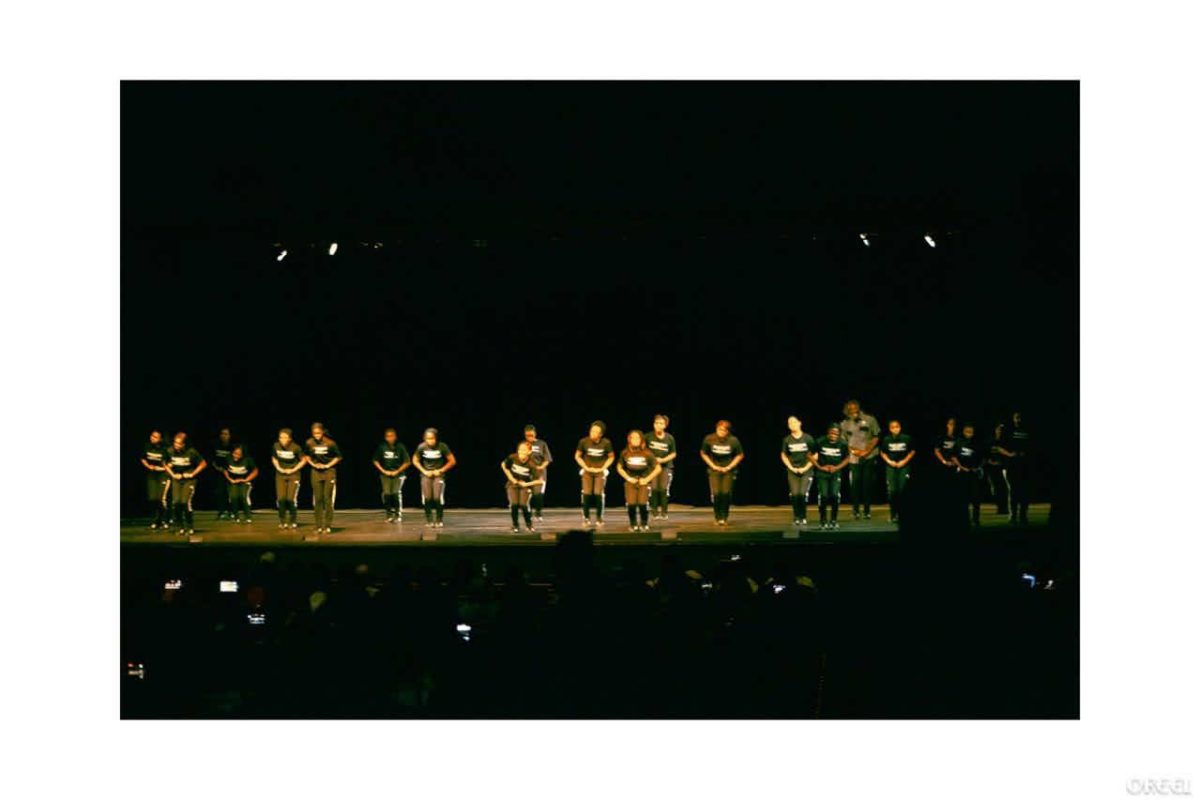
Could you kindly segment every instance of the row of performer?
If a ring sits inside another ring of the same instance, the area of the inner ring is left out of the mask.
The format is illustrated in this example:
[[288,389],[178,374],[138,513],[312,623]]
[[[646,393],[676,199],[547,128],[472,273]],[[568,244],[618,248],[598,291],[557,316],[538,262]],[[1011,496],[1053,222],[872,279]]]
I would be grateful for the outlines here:
[[[807,526],[807,507],[815,487],[822,529],[837,528],[843,483],[847,483],[855,519],[871,519],[872,488],[878,463],[884,465],[891,522],[898,522],[900,501],[918,450],[898,419],[889,420],[885,435],[874,417],[849,400],[841,422],[831,422],[817,439],[804,430],[799,416],[790,416],[778,455],[786,472],[795,526]],[[616,451],[601,420],[594,421],[575,447],[574,460],[579,469],[583,526],[604,526],[606,484],[613,468],[622,480],[630,530],[650,530],[650,518],[667,520],[670,492],[678,453],[667,415],[659,414],[650,432],[628,431],[623,450]],[[252,488],[261,471],[252,456],[223,429],[209,459],[188,443],[187,433],[177,432],[168,446],[159,430],[151,433],[141,457],[153,519],[151,526],[191,534],[197,477],[211,465],[219,475],[217,497],[218,518],[250,522]],[[1008,421],[998,424],[987,442],[970,423],[961,426],[951,417],[931,449],[936,464],[962,482],[970,519],[977,526],[988,483],[1000,511],[1011,512],[1011,522],[1027,522],[1029,435],[1016,412]],[[317,532],[331,534],[341,450],[318,421],[302,446],[295,441],[291,429],[281,429],[270,451],[280,529],[295,528],[302,469],[309,467]],[[386,522],[400,522],[403,512],[402,489],[410,467],[420,474],[420,493],[426,527],[443,527],[447,475],[457,466],[456,456],[434,428],[428,428],[412,453],[399,442],[394,428],[387,428],[371,460],[378,473]],[[500,463],[514,533],[522,520],[531,532],[542,519],[547,480],[554,457],[534,425],[528,425],[515,450]],[[738,470],[746,455],[728,420],[720,420],[702,442],[698,454],[707,472],[715,523],[727,526]]]

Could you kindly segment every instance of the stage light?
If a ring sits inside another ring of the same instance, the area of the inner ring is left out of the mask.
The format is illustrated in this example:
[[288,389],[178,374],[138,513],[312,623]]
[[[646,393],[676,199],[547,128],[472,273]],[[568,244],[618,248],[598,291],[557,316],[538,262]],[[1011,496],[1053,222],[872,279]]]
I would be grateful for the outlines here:
[[868,247],[870,246],[870,241],[867,233],[861,233],[860,238],[864,245]]
[[332,256],[336,254],[338,247],[338,243],[334,242],[330,244],[328,252],[329,255]]
[[924,241],[928,244],[930,248],[936,248],[936,243],[932,236],[928,234],[924,236]]
[[276,261],[280,262],[284,260],[288,254],[288,250],[284,249],[277,256]]

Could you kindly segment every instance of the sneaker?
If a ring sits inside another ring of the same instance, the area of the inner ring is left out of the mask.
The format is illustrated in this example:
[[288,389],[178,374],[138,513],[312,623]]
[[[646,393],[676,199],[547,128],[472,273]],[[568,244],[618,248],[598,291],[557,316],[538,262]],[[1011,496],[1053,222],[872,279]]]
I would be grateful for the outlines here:
[[544,522],[544,518],[539,514],[533,520],[539,524],[540,524]]
[[823,530],[828,530],[829,528],[829,524],[827,521],[823,520],[820,523],[820,529]]
[[195,530],[190,528],[186,530],[186,535],[190,536],[195,534]]
[[582,525],[586,528],[590,528],[592,525],[592,521],[588,518],[583,518]]
[[860,518],[860,511],[856,509],[856,510],[853,511],[853,519],[855,520],[859,520]]
[[444,522],[440,521],[438,521],[435,527],[441,529],[439,528],[444,528]]
[[631,532],[638,532],[641,528],[637,525],[629,525],[627,529]]
[[800,519],[794,519],[793,521],[793,525],[797,527],[799,527],[802,523]]
[[528,533],[532,533],[537,532],[537,530],[535,526],[531,524],[527,526]]
[[597,519],[594,523],[596,527],[603,527],[605,523],[603,519]]
[[290,528],[293,529],[297,529],[298,526],[297,523],[293,522],[290,524]]
[[799,523],[802,527],[806,527],[808,523],[806,518],[802,518],[799,522]]
[[892,524],[897,524],[898,522],[898,518],[894,515],[889,518],[889,523]]
[[514,525],[511,529],[511,533],[516,534],[520,533],[520,529],[518,526]]
[[833,530],[840,530],[840,526],[839,522],[835,521],[831,523],[830,529]]
[[871,513],[868,511],[864,513],[863,518],[863,519],[868,520],[872,519]]

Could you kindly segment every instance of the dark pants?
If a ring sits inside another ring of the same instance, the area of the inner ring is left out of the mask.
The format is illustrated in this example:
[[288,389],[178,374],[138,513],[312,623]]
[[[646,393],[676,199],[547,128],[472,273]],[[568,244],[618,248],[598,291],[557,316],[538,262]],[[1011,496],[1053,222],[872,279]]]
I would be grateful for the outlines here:
[[235,517],[243,515],[248,519],[251,515],[251,495],[252,483],[240,483],[238,484],[228,484],[228,497],[232,512]]
[[708,476],[711,497],[713,502],[714,518],[718,521],[727,521],[732,503],[732,495],[735,478],[734,474],[730,472],[724,473],[715,472],[710,470]]
[[581,495],[582,511],[584,519],[589,519],[589,512],[593,507],[596,511],[597,519],[602,520],[605,506],[604,499],[604,492],[606,484],[607,470],[601,474],[595,474],[581,471]]
[[650,485],[650,508],[657,513],[666,514],[668,510],[670,489],[673,477],[673,469],[664,467]]
[[984,469],[989,483],[992,498],[996,505],[996,514],[1007,514],[1009,507],[1009,487],[1003,466],[999,464],[987,464]]
[[789,470],[787,474],[790,498],[793,511],[793,518],[798,521],[806,518],[808,498],[814,479],[814,470],[810,469],[801,475]]
[[641,524],[648,524],[649,516],[649,504],[651,492],[651,486],[626,481],[624,487],[625,501],[630,525],[638,525],[639,514]]
[[400,518],[403,510],[402,495],[403,486],[407,476],[403,475],[391,476],[380,474],[382,500],[385,511],[389,518]]
[[232,514],[231,507],[230,484],[225,478],[221,467],[218,467],[217,472],[219,476],[214,489],[214,497],[215,507],[218,513],[218,517],[225,514]]
[[865,458],[849,465],[850,494],[854,512],[858,513],[861,507],[863,513],[870,514],[871,498],[874,481],[876,458]]
[[179,479],[171,481],[171,492],[176,526],[192,528],[194,523],[193,512],[193,501],[196,488],[196,479]]
[[421,492],[423,508],[426,522],[442,521],[444,516],[445,477],[433,477],[422,475],[421,480]]
[[539,484],[532,488],[530,503],[533,513],[537,518],[541,519],[545,504],[545,493],[548,467],[539,471],[536,477],[542,479],[543,483]]
[[819,512],[821,522],[825,522],[827,517],[827,509],[832,510],[829,519],[833,521],[837,521],[840,501],[841,472],[831,473],[823,472],[817,472],[815,478],[819,500]]
[[910,469],[908,466],[897,468],[887,466],[886,471],[886,480],[891,519],[898,519],[900,502],[908,482]]
[[985,477],[981,468],[960,473],[960,479],[962,483],[962,492],[968,508],[970,522],[977,525],[980,523],[980,514],[981,504],[985,494]]
[[171,480],[165,472],[149,472],[146,478],[147,498],[152,514],[154,525],[168,525],[171,517],[169,505],[170,501]]
[[534,496],[534,489],[529,487],[521,487],[508,482],[506,486],[506,495],[509,505],[513,528],[518,528],[519,516],[523,515],[528,528],[532,528],[532,515],[530,507],[531,501]]
[[336,469],[317,470],[313,469],[311,473],[311,482],[314,496],[313,500],[315,523],[318,528],[331,528],[336,495]]
[[275,477],[275,489],[280,523],[286,522],[295,523],[297,516],[297,505],[300,486],[300,475],[299,472],[287,475],[281,475],[277,473]]
[[1028,466],[1023,459],[1015,459],[1009,463],[1006,472],[1011,492],[1010,507],[1010,515],[1013,520],[1028,521],[1029,494],[1030,476]]

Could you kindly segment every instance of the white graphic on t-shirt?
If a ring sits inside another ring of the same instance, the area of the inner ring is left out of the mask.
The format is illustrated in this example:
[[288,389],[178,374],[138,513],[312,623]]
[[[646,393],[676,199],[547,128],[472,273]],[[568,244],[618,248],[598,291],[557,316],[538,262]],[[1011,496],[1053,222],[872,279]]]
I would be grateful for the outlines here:
[[289,450],[278,450],[278,448],[275,452],[278,459],[287,460],[291,460],[296,456],[293,452]]
[[524,476],[528,476],[530,473],[530,468],[515,463],[511,466],[511,470],[518,475]]
[[821,449],[822,455],[833,457],[839,457],[843,454],[840,448],[824,446]]
[[717,455],[729,455],[732,451],[731,445],[725,444],[712,444],[711,447],[712,452]]
[[789,443],[788,448],[790,452],[808,452],[808,445],[804,442],[799,443]]
[[590,457],[601,457],[605,456],[606,452],[604,449],[600,448],[589,447],[587,450],[587,455]]
[[324,445],[314,445],[312,449],[315,455],[327,455],[329,451],[328,446]]
[[627,467],[636,468],[643,468],[647,466],[647,458],[644,456],[632,456],[627,457],[626,462]]

